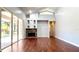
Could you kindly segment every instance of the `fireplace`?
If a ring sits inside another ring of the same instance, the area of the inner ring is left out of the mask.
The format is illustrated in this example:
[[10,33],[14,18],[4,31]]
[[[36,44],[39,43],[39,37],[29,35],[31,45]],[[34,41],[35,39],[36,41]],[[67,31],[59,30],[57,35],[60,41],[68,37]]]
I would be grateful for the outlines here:
[[26,32],[26,37],[37,37],[37,29],[35,28],[28,29],[27,27]]
[[28,37],[35,37],[35,33],[28,33]]

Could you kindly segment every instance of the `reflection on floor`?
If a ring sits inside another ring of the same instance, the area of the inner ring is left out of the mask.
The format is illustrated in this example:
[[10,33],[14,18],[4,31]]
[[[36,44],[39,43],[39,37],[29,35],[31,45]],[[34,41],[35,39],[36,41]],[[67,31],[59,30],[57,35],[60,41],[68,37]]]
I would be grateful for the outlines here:
[[23,40],[21,40],[18,42],[7,48],[2,51],[3,52],[73,52],[76,51],[74,52],[79,51],[79,47],[74,46],[68,43],[62,41],[58,39],[52,38],[48,39],[50,38],[27,38]]

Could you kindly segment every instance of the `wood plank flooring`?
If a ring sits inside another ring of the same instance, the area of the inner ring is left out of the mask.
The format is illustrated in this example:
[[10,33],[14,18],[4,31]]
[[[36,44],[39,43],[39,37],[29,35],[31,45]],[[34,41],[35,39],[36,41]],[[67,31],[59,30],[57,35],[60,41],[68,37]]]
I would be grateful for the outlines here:
[[79,47],[74,46],[66,42],[60,40],[52,37],[53,38],[28,38],[21,40],[18,42],[7,48],[2,51],[3,52],[79,52]]

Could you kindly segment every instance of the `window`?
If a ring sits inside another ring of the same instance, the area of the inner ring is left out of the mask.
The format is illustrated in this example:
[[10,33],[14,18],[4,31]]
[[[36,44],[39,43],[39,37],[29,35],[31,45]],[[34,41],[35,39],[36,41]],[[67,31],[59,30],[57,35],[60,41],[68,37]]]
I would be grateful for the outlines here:
[[11,13],[7,11],[2,9],[1,12],[1,49],[2,49],[10,45],[11,45]]

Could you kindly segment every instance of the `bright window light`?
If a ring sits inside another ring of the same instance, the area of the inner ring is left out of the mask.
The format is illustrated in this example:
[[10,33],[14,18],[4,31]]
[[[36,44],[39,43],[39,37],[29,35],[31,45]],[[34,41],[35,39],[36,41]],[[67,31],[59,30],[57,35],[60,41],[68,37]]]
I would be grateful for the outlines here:
[[7,16],[11,17],[11,13],[10,13],[6,11],[2,11],[2,14]]

